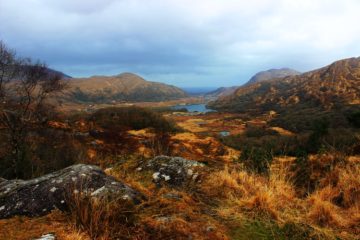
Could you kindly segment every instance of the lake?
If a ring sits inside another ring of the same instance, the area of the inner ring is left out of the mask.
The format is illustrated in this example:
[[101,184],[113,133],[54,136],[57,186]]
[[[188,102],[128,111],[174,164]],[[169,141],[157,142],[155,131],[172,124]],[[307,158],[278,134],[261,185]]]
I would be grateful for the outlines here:
[[210,112],[215,112],[215,110],[210,109],[206,108],[206,104],[192,104],[190,105],[176,105],[171,107],[171,109],[175,110],[187,108],[188,112],[205,112],[203,113]]

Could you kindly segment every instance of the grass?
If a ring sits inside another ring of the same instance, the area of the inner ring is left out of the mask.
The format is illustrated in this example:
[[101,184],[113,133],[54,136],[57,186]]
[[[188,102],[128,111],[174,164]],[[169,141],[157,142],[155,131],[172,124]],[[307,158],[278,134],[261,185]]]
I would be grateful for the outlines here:
[[[311,173],[321,180],[316,186],[315,190],[306,196],[299,195],[296,187],[291,180],[291,168],[287,167],[276,171],[271,171],[267,177],[248,172],[239,167],[225,167],[225,169],[213,172],[202,185],[202,192],[210,199],[216,199],[215,209],[218,215],[230,223],[232,239],[355,239],[359,233],[360,225],[359,216],[360,166],[349,162],[342,162],[342,164],[334,165],[329,168],[313,169]],[[322,164],[327,160],[332,160],[319,155],[312,158],[312,166],[318,161]],[[290,236],[286,233],[290,230],[295,232]]]
[[85,233],[74,227],[74,226],[69,220],[69,216],[59,211],[54,211],[46,216],[38,218],[19,217],[15,217],[10,219],[6,219],[0,220],[0,240],[27,240],[31,239],[38,238],[43,235],[49,233],[54,233],[59,240],[90,240],[91,238]]
[[312,239],[316,239],[311,234],[311,228],[297,224],[291,223],[287,223],[282,226],[278,225],[275,221],[266,221],[252,220],[250,219],[245,221],[231,232],[232,240],[246,240],[250,239],[269,240],[295,240]]
[[[324,155],[315,155],[310,158],[311,166],[331,164],[331,167],[321,168],[312,167],[314,173],[320,180],[314,191],[305,196],[299,195],[292,179],[292,169],[284,163],[276,168],[270,167],[269,175],[260,175],[246,171],[237,163],[229,164],[222,169],[214,168],[204,177],[199,185],[191,185],[176,190],[166,186],[159,188],[152,183],[151,176],[134,170],[139,166],[139,158],[130,158],[107,172],[146,195],[147,200],[136,207],[121,199],[101,199],[95,200],[86,195],[73,195],[71,207],[71,214],[67,216],[60,213],[36,219],[18,218],[0,221],[0,239],[27,239],[49,232],[55,232],[61,240],[65,231],[70,231],[68,235],[76,239],[186,239],[190,236],[194,239],[296,239],[342,239],[347,240],[356,239],[359,234],[360,218],[359,194],[360,186],[359,163],[348,162],[346,157],[338,164],[334,157]],[[19,233],[18,237],[13,237],[17,228],[23,224],[29,228],[31,223],[36,224],[36,228]]]
[[120,237],[123,239],[133,239],[136,235],[135,217],[136,209],[134,205],[128,200],[117,197],[111,196],[111,198],[106,196],[98,198],[93,198],[90,194],[80,193],[74,193],[68,199],[70,210],[71,218],[77,228],[88,234],[91,239],[115,239]]
[[[114,142],[106,141],[92,148],[94,161],[103,165],[107,173],[142,193],[146,198],[142,204],[135,206],[123,199],[109,198],[93,199],[89,195],[76,194],[70,200],[70,214],[55,212],[45,217],[32,219],[19,217],[0,221],[0,239],[29,239],[40,236],[45,233],[53,232],[61,239],[85,240],[90,239],[184,239],[217,240],[232,239],[236,240],[249,239],[316,239],[342,239],[347,240],[358,239],[360,232],[360,167],[358,161],[348,160],[355,139],[348,134],[350,130],[330,129],[328,134],[322,139],[322,143],[328,143],[320,151],[309,154],[296,154],[301,147],[306,147],[306,143],[311,133],[300,135],[280,135],[273,131],[263,131],[259,129],[251,129],[243,134],[222,139],[223,142],[238,149],[238,151],[224,145],[217,138],[206,136],[202,137],[194,133],[172,133],[166,141],[169,145],[168,153],[207,163],[206,173],[202,175],[198,183],[191,183],[176,189],[165,186],[160,187],[154,184],[151,171],[138,170],[156,151],[151,152],[154,147],[151,141],[155,134],[147,129],[123,133],[138,139],[143,145],[128,144],[135,148],[141,147],[150,151],[149,156],[115,154],[98,150],[102,148],[109,150],[111,146],[117,149],[124,145],[126,138],[114,138]],[[244,155],[244,147],[254,147],[267,150],[256,154],[252,151],[241,161],[234,160],[234,156]],[[255,157],[261,160],[265,158],[266,162],[261,167],[265,169],[266,174],[261,174],[244,160],[256,165]],[[116,114],[109,121],[117,120]],[[295,156],[290,157],[284,153],[290,153]]]

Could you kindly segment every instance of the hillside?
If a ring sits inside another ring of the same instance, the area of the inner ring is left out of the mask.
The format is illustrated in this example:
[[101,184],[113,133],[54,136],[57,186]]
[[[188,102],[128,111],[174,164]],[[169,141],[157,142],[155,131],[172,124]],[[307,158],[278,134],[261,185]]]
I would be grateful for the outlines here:
[[236,91],[236,89],[240,86],[233,86],[231,87],[221,87],[215,90],[205,94],[206,97],[220,97],[229,95]]
[[273,81],[266,81],[257,83],[239,88],[231,95],[217,100],[209,105],[216,109],[222,110],[245,111],[255,109],[264,111],[271,110],[280,110],[285,107],[290,107],[321,106],[327,109],[332,108],[339,104],[346,105],[359,104],[360,94],[360,58],[353,58],[349,59],[341,60],[323,68],[305,73],[300,75],[287,77]]
[[[266,71],[262,71],[255,74],[248,82],[243,85],[245,86],[250,85],[254,83],[265,81],[273,79],[282,78],[287,76],[291,76],[298,75],[301,73],[297,71],[292,69],[287,68],[283,68],[281,69],[271,69]],[[205,96],[208,97],[216,97],[216,98],[220,97],[224,97],[232,94],[241,86],[234,86],[230,87],[221,87],[213,91],[206,94]]]
[[186,97],[188,95],[182,90],[173,86],[160,83],[147,81],[139,76],[131,73],[124,73],[116,76],[95,76],[88,78],[81,78],[73,79],[68,82],[68,88],[64,93],[63,98],[68,101],[92,103],[107,103],[115,101],[118,102],[124,101],[143,102],[150,101],[148,102],[170,100]]
[[293,76],[301,74],[301,73],[295,70],[288,68],[282,68],[280,69],[272,69],[265,71],[263,71],[259,72],[252,77],[245,85],[249,85],[255,83],[263,81],[266,81],[271,79],[282,78],[289,76]]
[[335,62],[328,66],[296,76],[291,76],[270,81],[265,81],[238,88],[232,95],[221,97],[215,101],[209,103],[209,107],[219,110],[224,111],[244,112],[254,114],[261,114],[271,111],[275,111],[279,116],[273,121],[288,129],[296,131],[300,129],[310,129],[314,120],[326,118],[332,126],[347,123],[348,114],[355,110],[359,110],[360,98],[360,58],[352,58]]
[[63,79],[72,79],[72,77],[64,73],[50,68],[46,68],[48,72],[48,74],[53,75],[58,75]]

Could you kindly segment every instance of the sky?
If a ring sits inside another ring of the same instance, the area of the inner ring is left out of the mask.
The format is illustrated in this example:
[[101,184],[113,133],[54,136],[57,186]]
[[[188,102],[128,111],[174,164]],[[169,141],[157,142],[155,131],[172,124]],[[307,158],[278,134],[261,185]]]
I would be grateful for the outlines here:
[[0,0],[0,38],[7,46],[16,50],[18,55],[40,60],[47,63],[49,67],[63,72],[74,77],[86,77],[94,75],[115,75],[125,72],[132,72],[140,75],[148,80],[162,82],[182,87],[214,87],[240,85],[244,83],[253,75],[259,71],[275,68],[289,67],[303,72],[322,67],[340,59],[360,56],[360,0],[192,0]]

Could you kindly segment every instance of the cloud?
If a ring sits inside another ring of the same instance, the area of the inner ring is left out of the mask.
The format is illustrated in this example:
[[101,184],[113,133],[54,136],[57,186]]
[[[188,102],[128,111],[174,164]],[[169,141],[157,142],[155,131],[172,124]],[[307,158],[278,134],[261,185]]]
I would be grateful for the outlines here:
[[1,26],[0,37],[10,46],[17,49],[19,54],[45,60],[50,66],[75,76],[88,76],[98,74],[116,74],[122,71],[133,71],[153,80],[158,80],[182,86],[201,85],[214,86],[242,84],[256,72],[267,68],[290,67],[303,71],[323,66],[337,59],[360,55],[360,29],[355,26],[360,20],[360,2],[356,0],[330,1],[326,0],[251,0],[113,0],[0,0],[0,20]]

